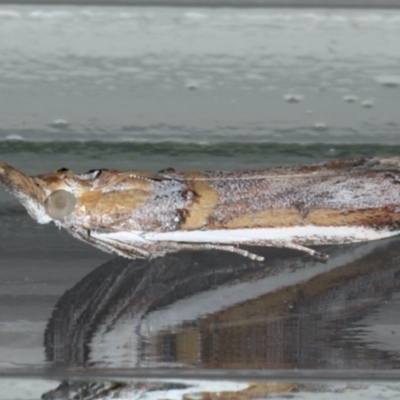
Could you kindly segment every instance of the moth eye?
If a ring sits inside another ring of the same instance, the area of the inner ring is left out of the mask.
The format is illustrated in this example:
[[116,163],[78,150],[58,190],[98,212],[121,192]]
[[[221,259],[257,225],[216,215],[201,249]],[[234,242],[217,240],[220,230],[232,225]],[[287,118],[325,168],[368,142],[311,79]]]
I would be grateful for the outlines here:
[[45,201],[45,209],[48,215],[53,219],[57,220],[61,220],[72,213],[74,209],[76,204],[76,200],[75,196],[71,193],[67,191],[63,190],[57,190],[50,194]]

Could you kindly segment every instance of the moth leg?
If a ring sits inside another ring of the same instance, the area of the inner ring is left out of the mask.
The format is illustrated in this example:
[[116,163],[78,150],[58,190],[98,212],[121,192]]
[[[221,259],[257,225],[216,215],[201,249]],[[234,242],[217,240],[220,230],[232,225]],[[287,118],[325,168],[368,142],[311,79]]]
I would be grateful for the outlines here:
[[281,248],[286,248],[300,251],[318,259],[322,260],[326,260],[330,257],[329,256],[323,253],[321,253],[313,249],[293,242],[285,243],[277,243],[265,241],[265,242],[260,241],[260,242],[253,243],[256,245]]
[[303,252],[310,255],[310,256],[315,257],[322,260],[326,260],[330,257],[328,255],[317,251],[313,249],[299,244],[293,243],[288,243],[290,244],[283,246],[285,247]]
[[67,229],[67,231],[74,237],[78,239],[87,244],[89,244],[107,253],[111,253],[113,252],[111,248],[105,244],[100,243],[96,242],[92,237],[91,239],[90,233],[89,231],[82,229],[72,229]]
[[145,250],[139,248],[135,246],[124,244],[119,241],[107,239],[105,240],[96,238],[90,235],[90,232],[82,229],[70,229],[69,232],[75,237],[86,243],[91,245],[103,251],[130,259],[143,258],[149,258],[149,252]]
[[238,254],[252,260],[259,261],[263,261],[264,257],[255,254],[243,249],[230,245],[223,245],[204,243],[197,244],[185,243],[177,243],[171,242],[167,245],[172,251],[189,250],[193,251],[206,250],[219,250]]
[[92,243],[94,246],[98,247],[99,245],[106,246],[110,249],[111,252],[123,257],[131,259],[142,258],[146,259],[150,257],[150,253],[146,250],[139,247],[124,243],[120,241],[116,240],[112,240],[106,239],[108,240],[100,239],[102,240],[96,238]]

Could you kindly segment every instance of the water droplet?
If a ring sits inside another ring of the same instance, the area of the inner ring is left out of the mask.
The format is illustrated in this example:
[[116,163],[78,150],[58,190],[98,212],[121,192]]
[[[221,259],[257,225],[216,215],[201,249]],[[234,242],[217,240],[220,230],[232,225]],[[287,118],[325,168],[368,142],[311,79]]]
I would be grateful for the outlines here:
[[24,139],[21,135],[15,134],[10,134],[5,137],[6,140],[14,140],[18,141],[20,140],[24,140]]
[[374,105],[374,100],[372,99],[366,99],[361,102],[362,107],[367,108],[372,108]]
[[381,76],[377,78],[377,81],[383,86],[390,88],[398,88],[396,87],[400,86],[400,76]]
[[321,122],[316,122],[313,127],[315,130],[320,131],[326,131],[328,128],[326,124]]
[[285,101],[287,101],[289,103],[298,103],[305,98],[303,97],[305,96],[298,94],[285,94],[283,97]]
[[21,16],[19,12],[12,10],[0,10],[0,18],[3,19],[9,19],[7,18],[13,19],[18,18]]
[[69,127],[69,123],[66,120],[62,119],[55,119],[50,125],[51,127],[59,129],[65,129]]
[[194,81],[188,81],[187,83],[186,81],[185,87],[186,89],[193,90],[197,90],[199,87],[200,86],[198,82]]
[[353,103],[359,100],[359,97],[355,95],[351,95],[352,94],[348,95],[345,95],[343,98],[344,101],[348,103]]

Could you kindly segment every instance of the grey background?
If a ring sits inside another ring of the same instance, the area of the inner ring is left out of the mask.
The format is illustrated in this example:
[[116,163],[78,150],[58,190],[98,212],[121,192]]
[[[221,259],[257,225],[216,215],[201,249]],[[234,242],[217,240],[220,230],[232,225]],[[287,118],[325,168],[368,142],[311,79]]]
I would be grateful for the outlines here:
[[345,7],[366,8],[370,7],[377,8],[386,8],[394,7],[396,8],[400,6],[400,0],[307,0],[220,0],[216,1],[210,0],[117,0],[113,1],[105,0],[42,0],[38,1],[20,0],[9,1],[3,0],[0,3],[7,4],[63,4],[70,5],[74,4],[79,5],[140,5],[147,6],[151,5],[174,6],[196,6],[219,7],[231,6],[236,7],[328,7]]

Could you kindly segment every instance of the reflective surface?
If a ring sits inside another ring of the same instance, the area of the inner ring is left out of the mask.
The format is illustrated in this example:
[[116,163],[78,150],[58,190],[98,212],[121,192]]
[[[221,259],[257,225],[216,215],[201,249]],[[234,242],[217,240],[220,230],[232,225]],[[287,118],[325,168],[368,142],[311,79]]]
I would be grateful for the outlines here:
[[398,322],[399,311],[400,265],[399,240],[323,249],[330,253],[330,259],[324,264],[299,254],[269,250],[264,251],[267,262],[262,265],[245,260],[239,256],[210,252],[181,254],[148,261],[131,261],[117,258],[97,268],[63,295],[57,304],[48,323],[45,335],[46,358],[55,365],[103,368],[176,367],[224,368],[323,369],[395,369],[399,367],[400,333]]

